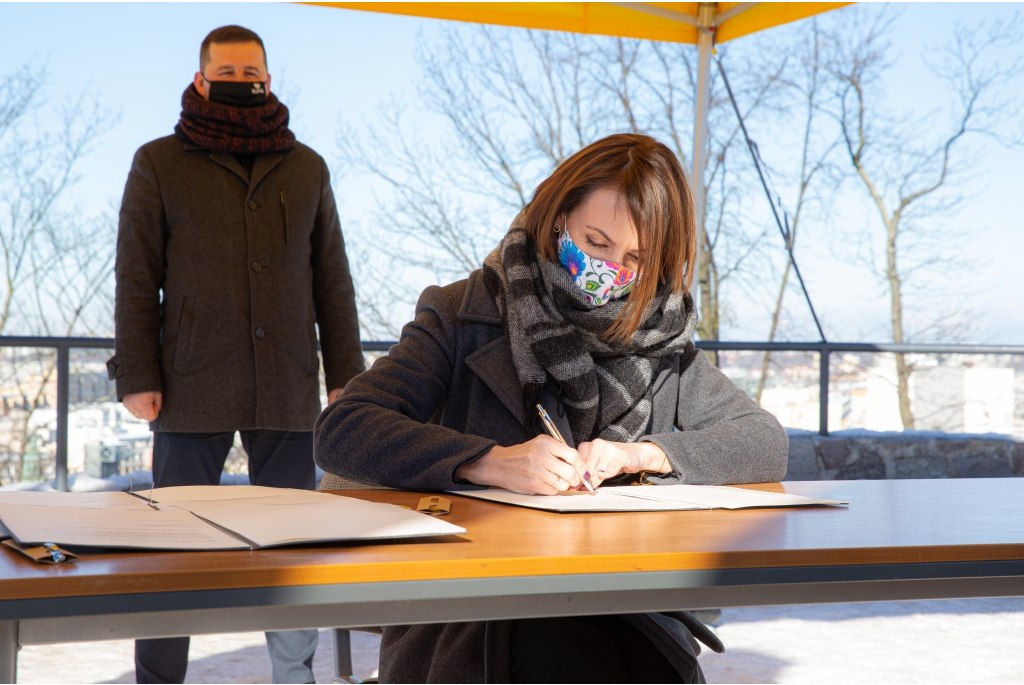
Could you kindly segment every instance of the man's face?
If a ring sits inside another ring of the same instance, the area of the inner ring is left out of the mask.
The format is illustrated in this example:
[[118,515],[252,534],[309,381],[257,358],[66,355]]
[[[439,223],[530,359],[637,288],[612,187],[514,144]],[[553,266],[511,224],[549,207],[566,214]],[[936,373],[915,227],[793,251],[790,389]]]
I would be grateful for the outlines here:
[[266,82],[268,95],[270,91],[270,76],[267,72],[263,50],[257,42],[212,44],[209,47],[209,60],[202,72],[196,72],[194,79],[195,88],[204,99],[209,100],[209,82],[214,81],[241,82]]

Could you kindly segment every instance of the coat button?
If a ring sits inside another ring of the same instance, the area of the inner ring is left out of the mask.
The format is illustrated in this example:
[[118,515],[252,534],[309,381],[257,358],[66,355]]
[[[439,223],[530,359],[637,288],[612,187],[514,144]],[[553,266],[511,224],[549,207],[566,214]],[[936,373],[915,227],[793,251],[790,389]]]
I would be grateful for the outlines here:
[[265,336],[265,331],[261,328],[257,328],[255,331],[255,335],[257,338],[261,338]]
[[257,261],[252,262],[252,268],[255,272],[259,272],[263,269],[262,265]]
[[256,203],[253,201],[248,201],[248,206],[250,210],[255,210],[257,207]]

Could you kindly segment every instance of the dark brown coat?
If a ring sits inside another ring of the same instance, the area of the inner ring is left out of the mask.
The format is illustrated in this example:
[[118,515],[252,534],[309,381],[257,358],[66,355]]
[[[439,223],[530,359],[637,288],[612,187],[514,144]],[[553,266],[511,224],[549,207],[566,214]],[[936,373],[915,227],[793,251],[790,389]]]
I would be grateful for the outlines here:
[[163,410],[151,429],[172,432],[212,432],[251,429],[310,430],[319,411],[317,324],[328,388],[340,388],[364,368],[353,287],[327,167],[320,155],[300,143],[287,152],[256,155],[251,177],[232,154],[210,152],[171,135],[145,144],[135,155],[121,207],[116,260],[116,354],[108,363],[109,376],[116,380],[118,400],[133,392],[162,391]]
[[[526,427],[522,394],[499,312],[483,281],[480,270],[464,281],[425,290],[417,306],[415,319],[404,328],[400,342],[347,386],[342,396],[317,419],[313,458],[325,471],[355,481],[412,490],[465,490],[479,487],[454,478],[458,466],[478,458],[495,445],[510,446],[534,437]],[[651,479],[663,483],[722,484],[778,481],[786,474],[788,439],[782,426],[699,353],[667,358],[655,375],[651,422],[645,439],[656,443],[667,453],[674,473]],[[381,645],[380,682],[510,682],[510,620],[386,627]],[[669,614],[631,614],[625,619],[650,640],[676,668],[684,682],[699,682],[694,635],[717,648],[721,645],[692,617],[680,612]],[[543,401],[564,437],[573,440],[565,416],[556,412],[557,402],[550,394]]]

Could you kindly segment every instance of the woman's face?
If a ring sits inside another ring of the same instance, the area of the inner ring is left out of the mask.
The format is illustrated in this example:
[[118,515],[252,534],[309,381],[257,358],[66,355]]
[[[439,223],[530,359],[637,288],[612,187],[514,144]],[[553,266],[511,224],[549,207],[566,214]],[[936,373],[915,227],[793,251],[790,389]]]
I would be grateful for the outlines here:
[[587,255],[597,260],[616,263],[636,272],[639,265],[638,234],[628,210],[625,197],[615,189],[600,189],[590,194],[583,203],[567,216],[566,227],[573,242]]

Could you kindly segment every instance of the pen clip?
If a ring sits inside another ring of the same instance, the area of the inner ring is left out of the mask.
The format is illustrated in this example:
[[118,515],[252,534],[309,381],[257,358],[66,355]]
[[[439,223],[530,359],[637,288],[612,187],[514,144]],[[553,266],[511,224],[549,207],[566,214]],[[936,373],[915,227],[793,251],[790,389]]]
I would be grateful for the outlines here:
[[568,444],[564,439],[547,412],[542,405],[538,403],[537,408],[540,416],[547,430],[551,436],[563,444]]

